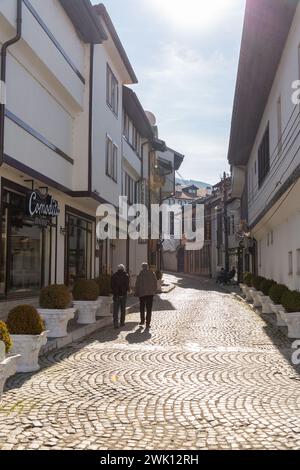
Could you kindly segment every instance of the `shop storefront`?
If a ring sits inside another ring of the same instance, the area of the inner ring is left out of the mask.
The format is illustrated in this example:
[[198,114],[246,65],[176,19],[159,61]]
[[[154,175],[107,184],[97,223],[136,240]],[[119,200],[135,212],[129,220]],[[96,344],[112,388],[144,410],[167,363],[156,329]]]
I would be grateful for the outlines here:
[[8,180],[2,179],[1,192],[1,215],[0,232],[1,236],[0,255],[0,296],[4,298],[30,296],[37,294],[42,286],[56,281],[57,224],[57,218],[60,209],[57,202],[48,194],[44,195],[38,190],[32,191]]
[[[21,299],[37,298],[42,287],[51,284],[64,283],[71,288],[77,278],[93,278],[100,270],[98,256],[96,252],[95,235],[95,218],[83,210],[79,211],[77,202],[64,194],[53,190],[53,197],[51,188],[30,189],[8,179],[1,178],[0,205],[1,212],[0,221],[0,300],[5,302]],[[37,186],[38,184],[24,180],[27,185]]]

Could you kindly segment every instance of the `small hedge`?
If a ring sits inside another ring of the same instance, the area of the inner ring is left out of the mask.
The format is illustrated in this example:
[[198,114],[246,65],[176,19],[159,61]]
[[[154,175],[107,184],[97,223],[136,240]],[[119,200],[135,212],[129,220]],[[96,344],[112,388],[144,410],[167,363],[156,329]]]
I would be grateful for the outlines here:
[[107,297],[111,295],[112,292],[111,287],[111,276],[107,274],[104,274],[95,280],[97,282],[99,289],[99,296]]
[[248,287],[252,287],[253,280],[253,276],[254,277],[252,273],[248,272],[246,272],[243,277],[244,281],[244,282]]
[[262,281],[260,285],[260,289],[259,290],[266,296],[270,295],[269,294],[270,289],[276,284],[276,282],[272,280],[270,280],[266,279]]
[[163,273],[159,270],[158,270],[155,272],[156,276],[156,277],[158,281],[162,280],[163,276]]
[[99,288],[97,282],[96,282],[92,280],[80,280],[75,283],[75,285],[73,289],[73,297],[75,301],[96,301],[99,296]]
[[19,335],[39,335],[45,331],[45,326],[43,321],[35,308],[31,306],[27,305],[22,305],[15,308],[9,312],[8,317],[7,324],[10,334]]
[[290,313],[295,312],[300,312],[300,293],[297,291],[292,291],[288,290],[283,294],[282,299],[282,304],[286,311]]
[[288,288],[284,285],[280,284],[276,284],[272,286],[269,292],[269,296],[276,306],[277,305],[281,304],[282,300],[283,294],[288,291]]
[[262,283],[265,279],[264,277],[258,276],[254,276],[253,279],[252,284],[254,288],[258,291],[260,290],[260,287]]
[[68,289],[65,285],[52,285],[42,289],[40,295],[40,307],[44,309],[59,309],[57,310],[66,309],[70,305],[71,301],[71,294]]
[[7,326],[4,322],[0,321],[0,341],[4,342],[6,354],[9,352],[12,346],[12,343]]

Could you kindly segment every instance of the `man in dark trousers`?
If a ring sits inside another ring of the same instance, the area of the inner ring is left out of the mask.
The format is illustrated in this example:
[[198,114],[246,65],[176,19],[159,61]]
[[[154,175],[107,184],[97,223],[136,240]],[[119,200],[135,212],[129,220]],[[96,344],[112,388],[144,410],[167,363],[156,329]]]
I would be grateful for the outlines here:
[[113,316],[114,328],[117,329],[119,328],[119,310],[121,310],[121,316],[120,325],[122,328],[125,324],[126,307],[127,299],[127,294],[129,290],[129,277],[127,273],[124,265],[119,265],[115,274],[113,274],[111,281],[111,287],[113,295],[113,303],[114,301],[113,310]]
[[140,298],[140,309],[141,321],[140,325],[143,326],[145,323],[145,309],[147,310],[146,323],[146,327],[149,329],[151,325],[152,312],[153,302],[153,298],[157,290],[157,279],[155,273],[150,271],[148,263],[142,263],[142,270],[137,278],[135,289],[135,295]]

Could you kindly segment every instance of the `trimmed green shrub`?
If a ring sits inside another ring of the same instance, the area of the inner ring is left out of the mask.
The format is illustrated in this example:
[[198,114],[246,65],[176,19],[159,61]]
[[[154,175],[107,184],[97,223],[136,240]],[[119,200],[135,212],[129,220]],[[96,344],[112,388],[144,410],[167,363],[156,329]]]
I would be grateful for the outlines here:
[[110,296],[112,292],[111,289],[111,275],[105,274],[104,274],[95,280],[97,282],[99,289],[99,296],[103,296],[106,297]]
[[71,294],[68,289],[65,285],[50,285],[50,286],[43,288],[40,293],[40,307],[44,309],[59,309],[57,310],[66,309],[70,305],[71,301]]
[[0,341],[4,342],[6,354],[9,352],[12,346],[12,340],[11,340],[7,325],[4,322],[0,321]]
[[163,276],[163,273],[159,270],[158,270],[155,272],[156,276],[156,277],[158,281],[162,280]]
[[43,321],[36,309],[34,307],[27,305],[20,305],[9,312],[8,316],[7,325],[10,334],[19,335],[39,335],[45,331],[45,326]]
[[73,290],[73,297],[75,301],[96,301],[99,296],[99,289],[98,285],[95,281],[91,280],[80,280],[75,283]]
[[252,284],[254,288],[258,291],[260,290],[260,286],[261,284],[265,279],[264,277],[258,276],[253,276]]
[[244,281],[244,282],[248,287],[252,287],[253,277],[254,277],[252,273],[248,272],[246,272],[243,277]]
[[261,282],[259,290],[264,293],[265,296],[268,296],[269,294],[270,289],[276,284],[276,282],[272,280],[271,280],[266,279]]
[[286,311],[290,313],[295,312],[300,312],[300,293],[297,291],[292,291],[288,290],[283,294],[282,299],[282,304],[286,310]]
[[285,292],[289,290],[285,285],[280,284],[276,284],[272,286],[269,292],[269,296],[276,306],[277,305],[281,304],[283,295]]

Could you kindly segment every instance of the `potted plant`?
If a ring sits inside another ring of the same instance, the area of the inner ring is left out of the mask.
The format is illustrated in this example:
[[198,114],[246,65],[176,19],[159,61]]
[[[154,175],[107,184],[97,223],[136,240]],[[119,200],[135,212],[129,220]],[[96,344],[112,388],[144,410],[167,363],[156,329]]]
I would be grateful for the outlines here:
[[0,398],[1,398],[6,380],[11,376],[15,374],[17,365],[18,356],[13,356],[7,357],[7,355],[10,351],[12,347],[12,341],[7,327],[4,322],[0,321]]
[[96,280],[99,289],[98,306],[97,316],[109,316],[112,312],[111,313],[112,306],[113,300],[112,302],[111,281],[111,275],[107,274],[103,274],[98,278]]
[[67,336],[67,326],[69,321],[74,317],[76,309],[70,307],[72,300],[71,294],[65,285],[51,285],[41,290],[39,304],[40,302],[40,307],[38,311],[45,323],[48,332],[48,336],[52,338],[59,338]]
[[157,283],[157,291],[160,292],[162,291],[162,287],[163,281],[162,282],[163,277],[163,273],[159,270],[156,270],[155,275],[156,273]]
[[37,310],[33,307],[28,305],[19,305],[8,313],[7,326],[13,342],[12,353],[20,355],[17,361],[17,372],[22,372],[22,373],[39,371],[40,367],[38,361],[40,350],[47,342],[47,333],[45,330],[45,325]]
[[284,293],[288,291],[288,288],[284,285],[280,284],[276,284],[271,287],[271,288],[269,292],[269,296],[272,302],[271,307],[276,316],[277,320],[277,325],[280,326],[286,326],[285,314],[286,312],[284,308],[281,303],[281,299],[282,299]]
[[78,319],[78,324],[91,324],[96,322],[96,315],[99,304],[98,300],[99,294],[99,288],[96,282],[92,280],[78,280],[75,284],[73,290],[74,307],[75,307],[79,314]]
[[276,284],[276,282],[272,280],[265,279],[261,282],[260,286],[260,290],[263,294],[263,296],[261,296],[262,312],[264,314],[274,313],[271,307],[272,302],[269,296],[269,292],[272,287]]
[[293,291],[287,290],[282,297],[282,304],[286,311],[286,313],[284,314],[288,328],[288,338],[300,338],[300,293],[297,291]]
[[261,305],[261,298],[263,295],[263,293],[259,290],[260,288],[261,283],[266,279],[260,276],[253,276],[252,285],[253,285],[253,289],[250,291],[252,295],[253,299],[253,306],[256,307],[260,307]]

